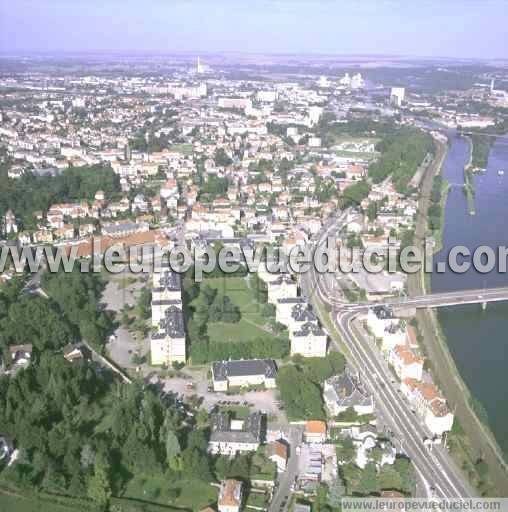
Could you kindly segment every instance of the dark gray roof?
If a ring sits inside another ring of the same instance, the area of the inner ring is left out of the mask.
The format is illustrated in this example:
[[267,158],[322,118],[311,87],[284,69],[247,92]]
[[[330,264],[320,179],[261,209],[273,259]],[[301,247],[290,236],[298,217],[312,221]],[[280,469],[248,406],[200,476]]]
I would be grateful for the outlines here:
[[376,316],[380,319],[384,319],[393,318],[393,311],[385,306],[379,305],[381,306],[374,306],[372,309]]
[[160,278],[160,286],[153,290],[161,292],[165,290],[176,291],[181,291],[181,276],[177,273],[170,270],[164,270]]
[[364,406],[372,404],[372,397],[365,389],[362,383],[354,372],[347,367],[346,367],[345,371],[341,374],[330,379],[326,382],[333,386],[333,392],[327,396],[337,402],[339,406],[345,407]]
[[102,229],[102,233],[106,235],[112,235],[122,233],[128,231],[133,231],[138,229],[142,226],[134,222],[128,220],[123,222],[115,224],[103,226]]
[[253,245],[252,241],[246,238],[241,237],[229,238],[224,238],[221,231],[209,231],[205,232],[201,232],[198,236],[198,240],[211,244],[219,242],[225,245],[229,245],[238,244],[239,246],[250,247]]
[[291,316],[295,321],[300,322],[316,322],[317,320],[316,316],[309,307],[307,303],[298,303],[291,309]]
[[180,338],[185,336],[185,327],[183,313],[178,307],[174,306],[170,306],[165,312],[164,316],[160,323],[160,331],[164,331],[167,335],[173,338]]
[[231,416],[226,412],[221,412],[212,416],[212,431],[210,437],[210,442],[228,442],[251,443],[259,443],[261,440],[262,414],[258,412],[253,413],[246,418],[242,430],[231,430]]
[[276,279],[271,282],[271,284],[280,285],[284,282],[284,283],[289,284],[296,284],[294,280],[292,278],[290,274],[282,273]]
[[152,302],[152,306],[156,306],[169,305],[167,306],[176,305],[181,305],[182,301],[179,299],[162,299],[160,300],[153,300]]
[[229,377],[233,376],[263,375],[267,378],[274,378],[277,373],[277,368],[274,361],[271,359],[253,359],[249,360],[239,360],[214,362],[212,365],[213,378],[217,381],[225,380]]
[[295,331],[293,335],[298,337],[302,337],[310,335],[319,336],[325,335],[325,333],[318,323],[314,322],[307,322],[300,326],[299,330]]
[[277,299],[277,302],[283,304],[301,304],[305,303],[305,300],[301,297],[294,297],[292,298],[283,298]]

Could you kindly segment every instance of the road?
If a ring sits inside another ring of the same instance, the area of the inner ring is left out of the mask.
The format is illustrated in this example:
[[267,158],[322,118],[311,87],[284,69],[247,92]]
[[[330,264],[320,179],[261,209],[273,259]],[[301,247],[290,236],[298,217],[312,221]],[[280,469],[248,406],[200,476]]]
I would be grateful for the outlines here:
[[465,481],[442,446],[435,446],[431,451],[424,445],[423,440],[430,436],[430,432],[425,428],[415,416],[409,405],[402,397],[398,389],[398,383],[393,382],[393,377],[382,355],[375,345],[352,326],[356,312],[334,313],[335,322],[343,341],[349,350],[355,366],[360,370],[363,380],[376,395],[376,405],[382,412],[384,417],[392,420],[392,430],[402,442],[404,452],[411,458],[419,475],[432,487],[436,489],[437,496],[445,498],[460,497],[470,497],[472,493]]
[[[317,273],[312,266],[311,270],[302,276],[301,283],[305,295],[312,300],[316,297],[323,303],[331,308],[330,318],[337,330],[350,354],[350,363],[360,371],[364,382],[375,396],[377,408],[389,422],[392,430],[401,442],[403,450],[412,460],[417,474],[427,490],[433,488],[436,496],[442,498],[467,497],[475,495],[464,477],[456,467],[443,446],[436,446],[430,451],[423,442],[430,434],[413,412],[400,393],[392,375],[379,349],[353,325],[357,314],[365,309],[366,305],[346,305],[343,299],[337,295],[330,283],[331,275]],[[315,241],[317,245],[325,243],[327,237],[340,229],[347,213],[343,211],[335,221],[328,222]],[[401,299],[397,302],[407,304],[410,299]],[[336,341],[332,340],[335,349],[339,350]]]
[[286,509],[289,501],[289,497],[291,493],[291,487],[298,473],[298,461],[299,457],[296,451],[296,447],[301,444],[303,432],[303,427],[298,425],[289,425],[289,435],[290,451],[286,471],[280,475],[277,482],[278,486],[274,492],[274,496],[270,505],[270,512],[278,512]]
[[[420,296],[391,298],[382,300],[374,303],[389,306],[424,308],[428,308],[467,304],[484,303],[500,301],[508,301],[508,287],[501,287],[497,288],[462,290],[450,292],[433,293]],[[351,311],[365,311],[374,304],[347,304],[334,299],[331,304],[345,308]]]

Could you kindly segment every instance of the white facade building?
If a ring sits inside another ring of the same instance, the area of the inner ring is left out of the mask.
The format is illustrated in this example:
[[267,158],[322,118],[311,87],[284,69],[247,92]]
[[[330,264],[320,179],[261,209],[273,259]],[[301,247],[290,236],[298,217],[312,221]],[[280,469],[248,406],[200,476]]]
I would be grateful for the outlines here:
[[400,388],[403,395],[407,398],[414,408],[416,413],[422,418],[425,424],[434,435],[440,436],[445,432],[451,430],[454,419],[454,415],[450,411],[444,398],[433,383],[423,383],[406,377],[402,382]]
[[327,336],[323,329],[316,323],[308,322],[301,326],[298,330],[290,331],[291,356],[298,354],[304,357],[325,357],[327,350]]

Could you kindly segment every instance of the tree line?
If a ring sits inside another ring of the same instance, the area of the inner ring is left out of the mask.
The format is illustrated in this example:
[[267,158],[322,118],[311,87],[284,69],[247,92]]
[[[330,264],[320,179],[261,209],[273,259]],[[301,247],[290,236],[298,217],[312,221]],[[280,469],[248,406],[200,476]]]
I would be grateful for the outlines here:
[[0,216],[4,216],[7,210],[12,209],[17,218],[21,220],[22,229],[34,229],[36,223],[34,212],[40,211],[45,213],[52,204],[66,202],[86,200],[92,201],[96,192],[101,189],[107,197],[117,197],[121,190],[119,178],[109,166],[93,165],[66,169],[59,175],[53,177],[39,176],[29,172],[18,179],[3,178],[0,190]]

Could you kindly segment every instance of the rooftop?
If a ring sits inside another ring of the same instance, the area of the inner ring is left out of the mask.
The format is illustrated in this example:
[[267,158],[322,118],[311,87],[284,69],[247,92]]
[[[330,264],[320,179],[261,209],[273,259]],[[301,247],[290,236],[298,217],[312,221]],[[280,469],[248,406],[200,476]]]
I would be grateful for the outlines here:
[[230,414],[226,412],[220,412],[212,415],[212,431],[210,437],[210,443],[240,443],[255,444],[261,441],[262,414],[258,412],[250,414],[243,423],[242,430],[238,429],[236,424],[232,425],[232,419]]
[[228,479],[221,482],[219,494],[219,501],[218,499],[219,506],[240,506],[241,500],[242,482],[237,480],[232,479]]
[[310,421],[307,421],[305,427],[305,431],[306,433],[315,434],[326,434],[327,428],[326,423],[323,421],[314,420]]
[[342,374],[332,377],[325,382],[325,387],[324,394],[326,399],[332,402],[336,402],[341,407],[367,406],[372,404],[372,396],[368,394],[359,378],[347,367]]
[[275,378],[277,374],[277,368],[274,361],[271,359],[252,359],[250,360],[237,360],[213,362],[212,367],[213,379],[217,381],[221,381],[227,380],[228,377],[258,375],[263,375],[267,378]]

